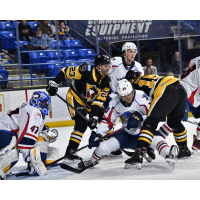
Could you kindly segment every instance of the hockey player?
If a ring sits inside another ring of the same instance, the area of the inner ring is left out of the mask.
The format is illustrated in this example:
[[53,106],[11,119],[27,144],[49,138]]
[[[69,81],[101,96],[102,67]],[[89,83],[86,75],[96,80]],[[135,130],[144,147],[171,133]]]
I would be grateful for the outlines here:
[[[187,98],[188,98],[184,116],[183,121],[187,121],[188,117],[188,112],[190,111],[193,115],[196,118],[200,118],[200,73],[200,57],[197,57],[193,59],[188,63],[188,69],[184,74],[183,73],[179,79],[181,84],[182,84],[185,89],[187,93]],[[194,139],[192,147],[193,151],[200,150],[200,123],[199,123],[196,130],[197,134],[198,135],[194,137]]]
[[[6,176],[5,173],[10,169],[17,163],[19,156],[19,152],[22,153],[24,161],[28,163],[31,163],[30,167],[31,167],[30,175],[36,174],[41,175],[45,175],[47,172],[47,170],[42,162],[40,154],[40,148],[43,153],[42,157],[46,157],[44,150],[44,145],[40,143],[45,140],[42,139],[45,138],[47,142],[48,138],[52,139],[57,135],[53,134],[47,134],[47,131],[43,132],[38,138],[38,136],[41,132],[44,126],[45,115],[48,115],[48,112],[51,101],[50,97],[44,92],[36,91],[30,100],[30,102],[24,103],[16,109],[3,114],[0,118],[0,178],[4,180]],[[36,143],[37,139],[39,139],[37,143],[37,148]]]
[[[108,108],[106,112],[103,116],[102,120],[96,132],[93,131],[90,140],[90,145],[94,147],[98,146],[93,153],[90,160],[84,162],[85,166],[87,166],[95,162],[111,152],[118,149],[131,148],[136,147],[140,133],[141,128],[145,119],[146,119],[149,107],[150,107],[151,103],[149,99],[146,94],[142,91],[136,90],[133,89],[131,84],[128,80],[125,79],[118,81],[117,88],[116,88],[118,95],[110,103]],[[152,149],[156,149],[163,158],[167,161],[170,166],[175,167],[176,158],[177,154],[177,147],[174,145],[170,148],[166,142],[161,135],[158,134],[154,137],[150,146]],[[107,140],[99,143],[95,142],[95,138],[101,138],[101,136],[105,136],[110,128],[116,122],[119,117],[121,118],[123,126],[127,125],[127,128],[116,133]],[[126,162],[125,167],[126,169],[134,166]],[[83,164],[81,161],[79,164],[79,168],[84,168]],[[142,165],[138,165],[137,168],[140,169]]]
[[151,143],[154,136],[155,129],[160,121],[165,121],[167,115],[167,122],[168,126],[172,129],[176,142],[179,147],[179,151],[178,158],[187,157],[191,156],[191,153],[187,146],[187,132],[181,121],[184,115],[186,105],[187,101],[187,96],[186,92],[184,88],[180,83],[178,79],[171,76],[166,76],[148,75],[142,76],[136,71],[129,71],[125,77],[129,80],[133,80],[133,87],[137,90],[142,90],[151,98],[152,102],[148,112],[147,117],[142,128],[141,133],[139,138],[135,155],[130,159],[125,162],[135,165],[143,163],[143,157],[144,153]]
[[[62,68],[60,72],[53,81],[50,81],[47,87],[47,91],[51,96],[55,95],[58,90],[59,84],[66,78],[74,79],[71,84],[69,91],[68,89],[67,98],[68,102],[76,108],[81,113],[85,116],[89,113],[89,118],[90,122],[88,123],[83,120],[79,115],[74,112],[74,110],[69,107],[68,108],[72,119],[75,120],[75,124],[74,129],[71,135],[66,151],[66,156],[72,152],[72,151],[77,149],[81,141],[82,137],[88,125],[92,131],[97,125],[97,121],[100,120],[105,110],[103,106],[104,101],[105,101],[110,89],[110,78],[108,77],[108,73],[110,66],[110,58],[106,55],[97,55],[95,59],[95,66],[92,66],[91,70],[88,68],[90,67],[85,64],[77,67],[73,66],[66,68]],[[77,159],[77,156],[73,155],[67,158],[73,160]],[[64,160],[65,162],[69,160]]]

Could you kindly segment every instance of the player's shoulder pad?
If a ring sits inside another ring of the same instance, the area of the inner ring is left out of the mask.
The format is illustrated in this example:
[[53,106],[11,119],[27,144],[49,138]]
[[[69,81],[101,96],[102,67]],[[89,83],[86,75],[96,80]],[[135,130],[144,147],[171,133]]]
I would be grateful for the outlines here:
[[42,116],[41,112],[38,108],[31,106],[30,105],[29,111],[28,109],[29,114],[35,116],[35,118],[39,118],[37,119],[42,118]]
[[113,57],[111,60],[112,65],[116,65],[117,67],[121,62],[122,64],[122,58],[120,57]]
[[150,100],[146,93],[140,90],[135,90],[135,94],[136,92],[135,96],[135,100],[137,100],[139,102],[143,101],[147,101]]

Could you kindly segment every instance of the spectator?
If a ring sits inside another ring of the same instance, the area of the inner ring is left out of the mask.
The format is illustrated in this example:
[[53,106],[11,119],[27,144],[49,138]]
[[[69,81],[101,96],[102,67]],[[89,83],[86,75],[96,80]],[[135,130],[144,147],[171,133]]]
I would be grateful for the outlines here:
[[53,36],[52,31],[49,25],[49,20],[41,20],[43,21],[39,23],[37,27],[40,27],[42,31],[43,34],[47,34],[49,37],[53,39]]
[[153,72],[152,68],[147,67],[145,71],[144,69],[144,75],[149,75],[153,74]]
[[36,31],[35,36],[33,36],[30,42],[30,43],[34,48],[32,49],[39,50],[49,50],[51,46],[52,42],[51,38],[46,34],[42,34],[42,31],[40,27],[36,27]]
[[34,34],[33,33],[32,27],[31,26],[26,24],[26,20],[21,20],[21,21],[18,26],[19,34],[19,39],[22,41],[29,41],[29,43]]
[[[148,68],[150,68],[152,72],[151,74],[157,74],[157,68],[156,67],[151,64],[153,64],[152,59],[148,58],[150,59],[147,59],[146,64],[147,65],[143,67],[144,71],[147,71]],[[149,69],[148,71],[150,71]]]
[[59,27],[59,36],[61,39],[61,40],[65,41],[63,40],[69,39],[70,41],[71,35],[68,33],[69,31],[70,30],[68,26],[65,26],[64,21],[60,21],[60,23],[58,27]]
[[[180,75],[180,68],[179,57],[179,53],[177,50],[174,54],[174,58],[172,59],[171,66],[171,70],[174,74],[178,74],[179,77]],[[186,63],[183,61],[182,60],[183,72],[187,71],[187,63]]]

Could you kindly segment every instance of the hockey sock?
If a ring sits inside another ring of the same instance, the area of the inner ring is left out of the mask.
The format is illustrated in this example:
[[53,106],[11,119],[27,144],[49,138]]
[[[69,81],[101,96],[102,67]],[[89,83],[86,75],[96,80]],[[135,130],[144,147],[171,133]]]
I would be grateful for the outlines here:
[[67,149],[71,149],[75,150],[78,149],[80,142],[81,144],[81,138],[82,140],[83,133],[82,133],[78,131],[76,131],[74,130],[71,134],[71,135]]
[[197,134],[197,138],[195,139],[200,140],[200,122],[197,127],[197,131],[196,129]]
[[171,133],[173,133],[171,129],[168,125],[166,121],[159,129],[158,131],[163,137],[165,140],[169,135]]

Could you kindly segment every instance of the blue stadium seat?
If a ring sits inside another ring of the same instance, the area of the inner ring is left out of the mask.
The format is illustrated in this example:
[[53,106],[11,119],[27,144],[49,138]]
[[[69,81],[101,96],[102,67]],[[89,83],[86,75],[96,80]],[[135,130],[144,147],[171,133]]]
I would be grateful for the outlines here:
[[[56,40],[52,40],[52,43],[51,48],[58,50],[57,49],[57,41]],[[66,47],[60,39],[59,41],[59,48],[62,49],[66,49]]]
[[[49,59],[48,55],[44,52],[35,52],[37,53],[33,52],[35,53],[30,53],[31,63],[47,63],[47,62]],[[39,70],[46,70],[50,69],[48,67],[48,65],[37,65],[33,66],[34,69]]]
[[[58,52],[47,52],[47,54],[50,60],[54,60],[58,59]],[[64,59],[64,56],[60,50],[60,59]]]
[[[16,39],[15,32],[11,31],[0,31],[0,38],[2,46],[1,48],[11,50],[11,49],[15,49],[15,46],[14,41],[16,41]],[[8,41],[7,38],[8,39],[12,41],[13,42]],[[6,37],[7,39],[5,39]],[[5,37],[2,37],[3,36]]]
[[[20,48],[21,47],[24,45],[26,45],[30,43],[27,41],[19,41]],[[17,50],[17,41],[14,41],[15,45],[16,43],[15,47]]]
[[89,59],[87,58],[92,59],[96,59],[94,58],[98,55],[96,54],[95,54],[93,49],[79,49],[78,51],[80,55],[80,58],[85,59]]
[[36,28],[39,23],[37,22],[27,22],[26,24],[31,26],[33,30],[34,33]]
[[94,60],[90,59],[80,59],[77,61],[81,61],[79,63],[79,65],[81,65],[86,62],[90,62],[87,64],[94,65]]
[[46,75],[46,76],[51,77],[55,77],[60,71],[63,67],[64,67],[63,64],[60,64],[60,69],[59,71],[59,67],[58,60],[50,60],[46,62],[49,63],[56,63],[58,64],[54,64],[48,65],[49,70],[47,74]]
[[65,54],[67,60],[72,60],[70,59],[74,60],[78,60],[80,57],[80,56],[77,50],[73,49],[66,49],[68,50],[64,50],[64,54]]
[[[16,28],[15,23],[14,21],[13,23],[13,27]],[[21,22],[17,22],[19,26],[19,24]]]
[[[79,66],[79,63],[78,62],[75,63],[76,60],[66,60],[66,62],[68,62],[68,63],[66,63],[66,67],[69,67],[69,66]],[[64,60],[61,61],[64,62]],[[62,65],[65,66],[65,64]],[[70,62],[70,63],[69,63]]]
[[[0,80],[4,80],[8,79],[9,72],[3,69],[0,69],[0,74],[3,78],[4,79],[0,79]],[[1,82],[0,83],[1,84],[5,84],[5,86],[1,88],[6,89],[7,87],[7,82],[9,81],[3,81]]]
[[84,49],[85,48],[84,45],[83,46],[79,40],[74,40],[76,39],[68,41],[70,42],[70,48],[73,49]]
[[0,22],[0,31],[9,31],[10,30],[15,31],[15,27],[13,26],[11,22]]

